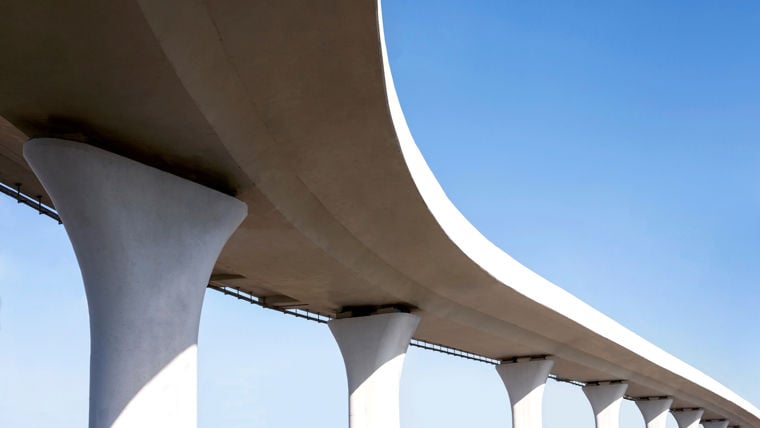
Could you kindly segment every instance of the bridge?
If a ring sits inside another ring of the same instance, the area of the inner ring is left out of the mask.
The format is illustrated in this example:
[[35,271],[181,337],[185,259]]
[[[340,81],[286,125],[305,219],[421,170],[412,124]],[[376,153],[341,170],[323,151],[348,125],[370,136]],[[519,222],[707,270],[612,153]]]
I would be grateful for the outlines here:
[[195,426],[197,335],[203,294],[207,286],[283,310],[297,309],[327,322],[344,356],[349,388],[350,427],[398,427],[398,388],[409,341],[493,362],[508,391],[515,428],[540,427],[544,383],[549,376],[582,385],[600,428],[617,427],[621,400],[635,399],[649,428],[662,428],[670,410],[681,427],[760,427],[760,410],[724,386],[652,344],[512,259],[478,232],[449,201],[413,141],[397,99],[385,49],[379,3],[338,0],[327,6],[316,2],[174,1],[124,0],[100,4],[95,2],[8,1],[0,17],[0,46],[5,61],[0,71],[0,178],[5,192],[62,221],[75,249],[87,292],[91,326],[90,426]]

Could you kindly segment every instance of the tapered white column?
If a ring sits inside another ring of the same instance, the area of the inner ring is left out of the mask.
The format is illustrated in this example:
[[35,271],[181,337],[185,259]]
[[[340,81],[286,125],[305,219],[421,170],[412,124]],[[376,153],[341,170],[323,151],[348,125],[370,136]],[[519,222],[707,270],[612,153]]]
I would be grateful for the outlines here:
[[543,359],[523,361],[504,361],[495,367],[507,390],[512,410],[513,428],[542,428],[542,404],[546,380],[554,364],[553,360]]
[[618,428],[620,423],[620,407],[626,390],[628,385],[624,383],[604,383],[600,384],[589,384],[583,387],[583,391],[588,399],[595,415],[595,423],[596,428]]
[[55,139],[36,139],[25,144],[24,155],[51,198],[61,217],[78,259],[85,287],[90,316],[91,347],[90,368],[90,427],[195,427],[197,423],[197,338],[203,296],[213,266],[224,244],[246,215],[247,207],[241,201],[189,181],[85,144]]
[[399,392],[400,382],[406,350],[419,322],[419,317],[413,314],[397,312],[349,318],[335,319],[327,323],[342,353],[347,375],[349,395],[349,428],[400,428],[399,403]]
[[708,420],[710,421],[706,421],[702,422],[702,424],[703,428],[727,428],[730,421],[726,420]]
[[665,428],[668,414],[673,401],[673,398],[662,398],[650,399],[645,398],[635,400],[637,406],[642,414],[647,428]]
[[703,409],[674,409],[672,413],[677,422],[679,428],[699,428],[700,421],[704,411]]

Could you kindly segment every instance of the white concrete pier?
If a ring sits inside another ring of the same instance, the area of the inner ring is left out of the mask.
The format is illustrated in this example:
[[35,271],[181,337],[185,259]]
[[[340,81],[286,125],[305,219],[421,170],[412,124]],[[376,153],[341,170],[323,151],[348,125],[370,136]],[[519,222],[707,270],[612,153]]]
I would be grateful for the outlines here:
[[495,367],[507,390],[512,410],[513,428],[542,428],[542,407],[545,383],[554,363],[551,359],[532,359],[528,358],[524,360],[520,359],[513,361],[504,361]]
[[668,414],[673,401],[673,398],[644,398],[638,399],[635,402],[643,417],[646,424],[646,428],[665,428]]
[[704,411],[703,409],[674,409],[672,413],[677,422],[679,428],[698,428]]
[[588,399],[590,403],[595,416],[595,424],[596,428],[618,428],[620,423],[620,407],[628,386],[627,384],[618,382],[614,383],[603,382],[599,384],[588,384],[583,387],[583,391]]
[[419,317],[409,313],[397,312],[331,320],[328,324],[342,353],[347,375],[349,396],[349,428],[400,428],[399,401],[399,388],[406,350],[419,322]]
[[195,427],[197,423],[197,338],[203,296],[213,266],[224,244],[246,215],[247,205],[234,198],[181,178],[85,144],[55,139],[35,139],[25,144],[24,155],[55,204],[70,238],[79,263],[86,291],[90,317],[91,342],[90,373],[90,427]]

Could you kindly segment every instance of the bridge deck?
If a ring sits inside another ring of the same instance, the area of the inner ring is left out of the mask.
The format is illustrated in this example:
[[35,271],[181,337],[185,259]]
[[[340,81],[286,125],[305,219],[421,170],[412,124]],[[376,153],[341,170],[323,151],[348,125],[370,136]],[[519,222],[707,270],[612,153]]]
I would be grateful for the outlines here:
[[726,417],[743,426],[760,426],[760,410],[715,381],[653,345],[511,259],[474,229],[448,200],[419,153],[404,122],[388,68],[377,4],[345,0],[324,3],[299,1],[257,2],[225,0],[188,3],[179,1],[33,2],[7,1],[0,17],[0,47],[5,61],[0,70],[0,181],[51,203],[19,153],[24,140],[38,136],[61,137],[95,145],[233,195],[248,203],[250,214],[223,251],[211,280],[287,305],[330,316],[344,306],[405,303],[416,308],[422,320],[415,338],[498,359],[521,355],[551,354],[556,357],[555,376],[581,381],[624,379],[630,381],[629,396],[675,395],[674,407],[705,407],[705,418]]

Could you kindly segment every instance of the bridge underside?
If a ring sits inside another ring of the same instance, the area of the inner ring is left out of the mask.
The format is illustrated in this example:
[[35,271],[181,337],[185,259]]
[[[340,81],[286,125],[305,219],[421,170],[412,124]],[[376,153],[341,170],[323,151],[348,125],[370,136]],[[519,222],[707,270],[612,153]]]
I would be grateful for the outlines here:
[[[700,383],[650,361],[648,355],[662,355],[642,340],[643,352],[596,330],[595,320],[613,323],[594,311],[587,324],[548,303],[535,301],[522,290],[551,289],[541,278],[518,269],[508,282],[497,278],[454,243],[431,210],[402,146],[406,126],[393,119],[395,98],[387,77],[376,3],[345,0],[324,3],[287,0],[272,2],[225,0],[192,3],[124,1],[107,2],[9,1],[0,15],[0,48],[4,62],[0,70],[0,181],[52,206],[50,199],[22,157],[23,142],[33,137],[54,137],[84,142],[234,196],[247,204],[249,215],[221,252],[211,277],[212,283],[236,287],[283,307],[296,307],[333,317],[345,307],[405,304],[421,319],[414,337],[496,359],[527,355],[554,355],[553,375],[583,382],[625,379],[630,396],[675,396],[673,407],[705,407],[705,418],[727,417],[748,423],[758,420],[740,405]],[[579,308],[586,307],[557,288],[558,300]]]

